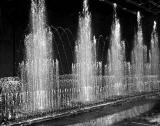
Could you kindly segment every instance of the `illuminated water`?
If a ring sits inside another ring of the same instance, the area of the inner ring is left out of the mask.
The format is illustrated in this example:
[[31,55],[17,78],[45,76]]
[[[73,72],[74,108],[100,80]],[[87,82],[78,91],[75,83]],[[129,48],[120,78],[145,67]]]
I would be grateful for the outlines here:
[[76,56],[75,59],[75,65],[76,69],[75,73],[77,76],[77,87],[80,92],[78,97],[79,101],[84,102],[92,101],[94,99],[94,95],[95,73],[95,69],[96,61],[94,53],[95,49],[94,48],[96,43],[93,43],[92,37],[91,24],[91,16],[88,10],[88,0],[84,0],[83,5],[83,11],[79,18],[79,27],[78,38],[75,49]]
[[26,58],[23,64],[25,69],[23,72],[22,79],[27,85],[26,89],[28,94],[27,98],[29,101],[30,111],[45,110],[52,107],[51,106],[50,102],[52,101],[53,103],[53,98],[50,97],[49,90],[54,88],[55,84],[53,79],[55,74],[54,69],[56,65],[53,59],[52,40],[52,34],[49,28],[46,23],[45,10],[45,2],[44,0],[40,0],[38,1],[32,0],[31,9],[31,29],[30,34],[26,36],[25,40],[26,54]]
[[158,77],[157,75],[159,75],[159,66],[160,60],[159,62],[160,58],[159,60],[160,57],[158,41],[158,37],[156,25],[156,23],[154,20],[153,30],[151,36],[151,44],[150,55],[149,59],[150,57],[151,71],[151,75],[156,75]]
[[[51,116],[74,110],[87,108],[93,105],[98,105],[102,103],[133,95],[152,91],[159,90],[159,55],[158,38],[156,28],[156,23],[154,23],[153,30],[151,37],[151,47],[149,51],[143,42],[143,36],[140,13],[137,13],[137,21],[138,25],[137,32],[135,35],[134,45],[131,57],[131,61],[127,63],[125,56],[125,42],[121,40],[120,23],[116,11],[116,4],[114,4],[114,16],[111,30],[110,45],[108,51],[108,59],[104,69],[105,73],[106,74],[102,75],[102,62],[97,60],[97,39],[92,35],[91,20],[91,15],[88,9],[88,1],[84,0],[83,5],[83,11],[79,18],[79,28],[78,35],[75,47],[75,60],[72,66],[72,74],[59,75],[59,65],[58,60],[54,60],[53,53],[52,44],[55,40],[55,35],[52,41],[52,33],[46,23],[45,10],[45,4],[44,0],[32,0],[31,9],[31,22],[30,33],[26,36],[25,41],[26,52],[25,59],[20,65],[21,71],[21,75],[20,80],[13,78],[3,78],[0,82],[3,88],[2,93],[5,100],[5,108],[3,112],[7,119],[18,119],[23,120],[32,119],[38,117]],[[61,40],[61,44],[68,41],[62,40],[61,35],[58,30],[58,29],[68,36],[67,32],[62,28],[56,28],[52,27],[53,33],[57,35]],[[66,51],[64,57],[59,57],[59,61],[63,58],[67,59]],[[59,54],[58,46],[55,43],[55,45]],[[144,110],[140,106],[140,110]],[[66,63],[68,68],[69,68],[68,63]],[[61,68],[63,68],[61,62]]]
[[108,72],[110,77],[112,76],[114,79],[113,83],[114,87],[114,94],[117,95],[122,95],[123,90],[122,92],[121,88],[122,89],[124,74],[124,68],[125,52],[125,47],[124,43],[121,42],[121,35],[119,19],[118,19],[116,11],[116,4],[114,4],[114,9],[115,13],[112,25],[111,34],[110,43],[110,47],[108,51],[108,64],[110,68],[109,72]]
[[142,90],[143,81],[142,77],[144,73],[143,69],[144,65],[145,62],[146,64],[145,58],[144,60],[144,55],[147,55],[147,53],[145,53],[145,48],[146,48],[144,44],[143,43],[143,35],[142,30],[141,19],[140,12],[138,12],[137,14],[137,18],[138,28],[136,36],[135,34],[134,46],[132,54],[132,65],[134,65],[134,75],[136,78],[136,86],[137,90],[142,91],[143,89]]

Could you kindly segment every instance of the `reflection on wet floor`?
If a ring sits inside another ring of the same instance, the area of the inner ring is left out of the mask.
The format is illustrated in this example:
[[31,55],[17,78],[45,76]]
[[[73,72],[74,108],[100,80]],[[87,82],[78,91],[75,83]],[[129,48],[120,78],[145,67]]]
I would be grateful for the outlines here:
[[81,113],[75,114],[68,116],[46,121],[33,124],[31,125],[34,126],[156,126],[158,125],[160,121],[159,116],[160,118],[160,103],[157,98],[157,96],[155,100],[153,97],[151,98],[149,98],[149,96],[145,98],[144,97],[137,99],[132,99],[125,102],[123,102],[115,104],[102,106],[96,109]]
[[135,106],[132,108],[125,110],[124,110],[120,112],[105,116],[100,118],[85,122],[73,125],[69,125],[72,126],[110,126],[127,118],[133,118],[137,116],[138,116],[151,108],[153,104],[143,104],[145,105]]
[[159,126],[160,124],[160,103],[158,103],[152,110],[144,114],[137,117],[136,117],[129,119],[124,120],[113,125],[114,126]]
[[143,118],[145,119],[139,118],[133,118],[135,119],[130,119],[124,120],[121,122],[117,123],[111,126],[157,126],[159,123],[160,125],[160,123],[156,122],[152,122],[146,118],[147,119]]
[[[33,125],[36,126],[79,126],[134,126],[153,125],[157,123],[151,123],[148,121],[146,120],[148,119],[154,115],[156,115],[156,107],[154,107],[155,103],[155,101],[153,100],[140,99],[136,101],[134,100],[125,103],[109,106],[105,106],[93,111],[85,113],[81,113],[77,115],[74,115],[59,119],[56,119],[48,121],[35,124]],[[152,109],[153,110],[146,113],[145,112]],[[146,114],[141,114],[144,113]]]

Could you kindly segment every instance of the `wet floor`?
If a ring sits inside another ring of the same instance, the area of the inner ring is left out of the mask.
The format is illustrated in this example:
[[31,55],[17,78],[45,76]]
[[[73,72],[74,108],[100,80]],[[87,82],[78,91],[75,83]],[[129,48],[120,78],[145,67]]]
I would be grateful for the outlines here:
[[[121,101],[117,102],[111,102],[111,104],[107,104],[99,106],[97,106],[93,109],[84,110],[77,114],[78,113],[73,113],[69,116],[64,116],[60,118],[49,118],[53,120],[51,120],[38,122],[36,120],[36,124],[33,120],[32,124],[29,122],[24,124],[29,124],[32,126],[63,126],[67,125],[72,126],[108,126],[108,124],[112,124],[112,126],[139,126],[148,125],[150,126],[160,124],[160,100],[158,96],[155,97],[151,95],[143,95],[145,96],[129,98],[126,101],[125,99]],[[148,111],[147,113],[145,112]]]
[[[105,123],[97,124],[99,123],[95,124],[94,121],[93,121],[93,125],[92,123],[84,123],[84,125],[83,124],[83,122],[86,122],[90,120],[94,120],[95,120],[99,118],[104,117],[107,115],[108,115],[120,112],[125,110],[126,109],[130,109],[132,105],[136,106],[144,104],[147,102],[147,103],[151,103],[154,101],[150,101],[142,100],[142,99],[139,101],[133,101],[129,103],[120,104],[118,105],[106,106],[90,112],[86,113],[82,113],[77,115],[73,115],[68,117],[56,119],[44,122],[33,124],[31,125],[34,126],[63,126],[68,125],[73,126],[92,126],[107,126],[103,124]],[[156,124],[156,122],[152,122],[152,123],[147,120],[148,117],[152,117],[158,114],[158,111],[160,114],[160,110],[158,106],[159,104],[160,106],[159,102],[152,110],[147,113],[144,114],[140,116],[138,116],[134,118],[125,120],[118,123],[111,125],[114,126],[144,126],[146,125],[151,126]]]
[[131,119],[127,119],[113,125],[114,126],[160,126],[160,101],[158,101],[156,105],[155,105],[153,109],[150,110],[150,111],[139,116]]

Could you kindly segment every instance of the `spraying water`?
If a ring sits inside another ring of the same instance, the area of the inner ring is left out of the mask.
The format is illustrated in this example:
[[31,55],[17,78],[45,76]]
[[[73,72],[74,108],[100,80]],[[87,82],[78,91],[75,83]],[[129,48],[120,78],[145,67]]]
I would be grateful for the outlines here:
[[[114,80],[113,82],[114,88],[115,93],[114,91],[114,93],[117,95],[121,95],[122,91],[122,86],[123,82],[122,79],[124,76],[124,54],[125,54],[123,49],[124,43],[122,45],[121,40],[120,26],[119,19],[117,17],[116,9],[117,5],[115,3],[114,6],[114,11],[115,13],[111,31],[111,39],[110,48],[108,52],[108,58],[110,70],[109,71],[109,75],[112,82],[112,76]],[[110,83],[112,83],[111,81]]]
[[[5,107],[4,112],[8,119],[29,119],[32,117],[40,117],[50,113],[52,115],[57,114],[58,118],[62,111],[66,112],[69,110],[80,109],[84,109],[84,105],[89,106],[95,103],[99,106],[103,102],[109,102],[105,99],[112,98],[116,101],[115,96],[120,96],[124,95],[128,96],[143,92],[152,92],[159,89],[159,78],[156,77],[159,73],[159,56],[158,37],[156,31],[156,22],[154,26],[151,39],[150,62],[147,64],[147,48],[143,45],[143,41],[140,12],[137,14],[138,30],[135,36],[135,41],[132,56],[132,63],[125,61],[125,41],[121,42],[121,36],[119,19],[117,18],[116,7],[116,3],[114,6],[115,13],[111,33],[111,43],[108,52],[108,63],[105,67],[105,76],[102,76],[102,62],[96,62],[96,41],[95,36],[92,40],[91,16],[88,10],[88,1],[84,0],[83,5],[83,12],[79,19],[79,30],[77,42],[75,48],[75,64],[72,65],[72,69],[73,75],[67,75],[59,76],[58,61],[53,61],[52,38],[52,34],[46,23],[45,10],[45,4],[44,0],[32,0],[31,9],[31,30],[29,35],[27,35],[25,39],[26,55],[25,61],[21,65],[21,75],[22,83],[18,81],[14,78],[0,79],[0,82],[3,86],[3,96],[5,96]],[[108,120],[107,125],[115,121],[115,119],[120,120],[127,115],[130,111],[126,111],[116,115],[114,119],[112,115],[101,121]],[[141,114],[151,107],[146,106],[138,107]],[[56,28],[54,28],[54,32],[61,38],[60,34]],[[78,102],[71,101],[76,98]],[[85,103],[81,105],[77,102]],[[22,114],[24,109],[26,113]],[[150,76],[151,72],[154,76]]]
[[94,86],[94,73],[95,75],[94,67],[95,63],[96,65],[93,49],[92,39],[91,26],[91,16],[88,10],[88,0],[84,0],[83,5],[83,12],[79,19],[79,30],[77,44],[75,49],[76,53],[76,67],[77,81],[78,89],[80,89],[79,99],[83,102],[87,102],[93,100],[94,95],[93,97],[94,90],[93,92]]
[[156,23],[154,20],[153,30],[151,36],[151,49],[150,54],[151,52],[150,56],[152,56],[150,58],[151,62],[150,60],[151,64],[151,70],[152,68],[151,73],[153,75],[158,75],[159,73],[159,65],[158,67],[159,63],[159,51],[158,40],[158,36],[156,30]]
[[49,94],[49,89],[53,89],[53,70],[54,66],[52,54],[52,34],[49,28],[47,27],[45,13],[45,4],[44,0],[37,0],[39,1],[32,0],[31,5],[31,30],[30,34],[26,36],[25,42],[26,52],[25,67],[26,75],[21,78],[26,81],[27,85],[27,89],[28,95],[29,93],[28,99],[30,102],[30,111],[45,110],[52,106],[50,106],[50,102],[51,100]]
[[141,16],[139,11],[137,14],[137,19],[138,27],[137,34],[135,36],[134,48],[132,54],[132,60],[133,58],[132,62],[134,66],[134,74],[136,78],[136,83],[137,87],[136,85],[138,91],[141,91],[142,90],[143,80],[142,75],[143,77],[144,71],[143,73],[144,57],[144,53],[145,55],[144,50],[145,46],[143,44],[143,35],[141,23]]

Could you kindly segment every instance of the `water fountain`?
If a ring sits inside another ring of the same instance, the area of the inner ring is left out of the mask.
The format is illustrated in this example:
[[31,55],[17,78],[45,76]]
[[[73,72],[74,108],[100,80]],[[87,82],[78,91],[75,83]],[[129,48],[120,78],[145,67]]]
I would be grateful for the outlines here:
[[91,16],[88,10],[88,0],[84,0],[83,5],[83,11],[79,18],[79,27],[78,38],[75,49],[76,56],[75,57],[76,73],[75,73],[77,76],[77,89],[80,90],[79,95],[78,101],[85,102],[93,101],[95,98],[94,94],[95,80],[95,75],[96,73],[95,68],[96,62],[96,58],[94,54],[94,48],[95,42],[94,44],[92,39],[91,22]]
[[108,51],[108,64],[110,68],[109,69],[108,74],[110,77],[109,83],[112,83],[113,85],[113,95],[122,95],[122,94],[124,91],[122,89],[124,82],[123,83],[124,73],[124,68],[125,52],[125,48],[123,48],[125,43],[121,43],[121,35],[119,19],[118,19],[116,11],[116,4],[114,4],[114,17],[111,32],[110,43],[110,47]]
[[160,78],[159,77],[160,71],[159,69],[160,65],[159,67],[160,61],[159,62],[160,57],[159,46],[158,41],[157,28],[156,24],[157,25],[155,21],[154,20],[153,30],[151,36],[151,47],[149,52],[149,56],[150,70],[150,74],[152,77],[152,78],[154,81],[153,85],[155,85],[154,89],[155,87],[156,89],[160,87],[157,87],[159,82],[158,82]]
[[159,52],[158,37],[156,30],[156,22],[154,21],[153,31],[151,35],[151,45],[150,56],[151,70],[152,68],[151,73],[153,75],[159,75],[159,68],[158,70],[159,66],[158,68],[159,62],[159,57],[160,59]]
[[54,69],[56,68],[55,62],[53,58],[52,41],[52,33],[46,23],[45,10],[45,1],[43,0],[36,1],[32,0],[31,13],[31,29],[30,34],[26,36],[25,40],[26,54],[26,58],[22,65],[23,69],[21,73],[23,73],[21,77],[22,81],[27,86],[22,90],[26,92],[28,96],[26,96],[29,101],[29,105],[27,106],[30,106],[29,110],[27,108],[27,111],[33,111],[33,112],[38,111],[44,111],[48,110],[52,108],[51,104],[53,101],[53,99],[50,89],[56,89],[56,82],[54,78],[55,78],[56,72]]
[[141,19],[140,12],[137,13],[137,18],[138,28],[136,36],[135,34],[135,39],[134,46],[132,54],[133,54],[132,57],[133,60],[132,63],[133,64],[135,69],[134,70],[134,75],[136,79],[136,89],[140,91],[142,91],[143,79],[142,77],[144,73],[143,69],[144,65],[144,53],[145,55],[144,50],[145,46],[143,44],[143,36],[142,32]]
[[[56,117],[62,115],[72,114],[81,111],[85,111],[85,109],[91,109],[98,106],[114,103],[120,99],[131,97],[145,92],[149,93],[152,91],[159,90],[159,69],[159,59],[160,57],[158,43],[158,39],[156,31],[156,23],[154,23],[153,31],[151,37],[151,48],[148,56],[147,52],[148,52],[147,48],[143,43],[141,20],[140,13],[137,13],[138,30],[135,36],[134,46],[132,51],[131,62],[127,62],[125,56],[125,42],[121,40],[120,23],[116,11],[117,6],[114,3],[114,16],[111,30],[110,45],[108,51],[108,61],[104,68],[105,74],[102,76],[102,62],[97,60],[97,39],[92,35],[91,22],[91,15],[88,8],[88,0],[84,0],[82,13],[79,18],[79,24],[78,35],[75,47],[75,61],[72,65],[72,74],[59,75],[59,64],[57,59],[55,60],[53,48],[53,42],[57,48],[55,37],[52,41],[52,33],[46,22],[45,11],[45,0],[31,0],[31,29],[29,34],[25,38],[25,43],[26,51],[25,60],[20,65],[21,75],[20,79],[16,78],[6,78],[0,79],[0,87],[2,84],[2,93],[4,100],[5,108],[3,112],[5,117],[9,120],[14,119],[14,121],[29,120],[29,122],[32,120],[41,118]],[[56,33],[60,40],[61,38],[58,29],[60,29],[68,38],[68,35],[63,28],[56,28],[52,27],[54,36]],[[151,106],[146,105],[144,111],[148,110]],[[122,115],[126,114],[126,111],[119,114]],[[64,56],[67,60],[67,55]],[[61,60],[60,56],[58,60]],[[149,56],[149,62],[147,59]]]

